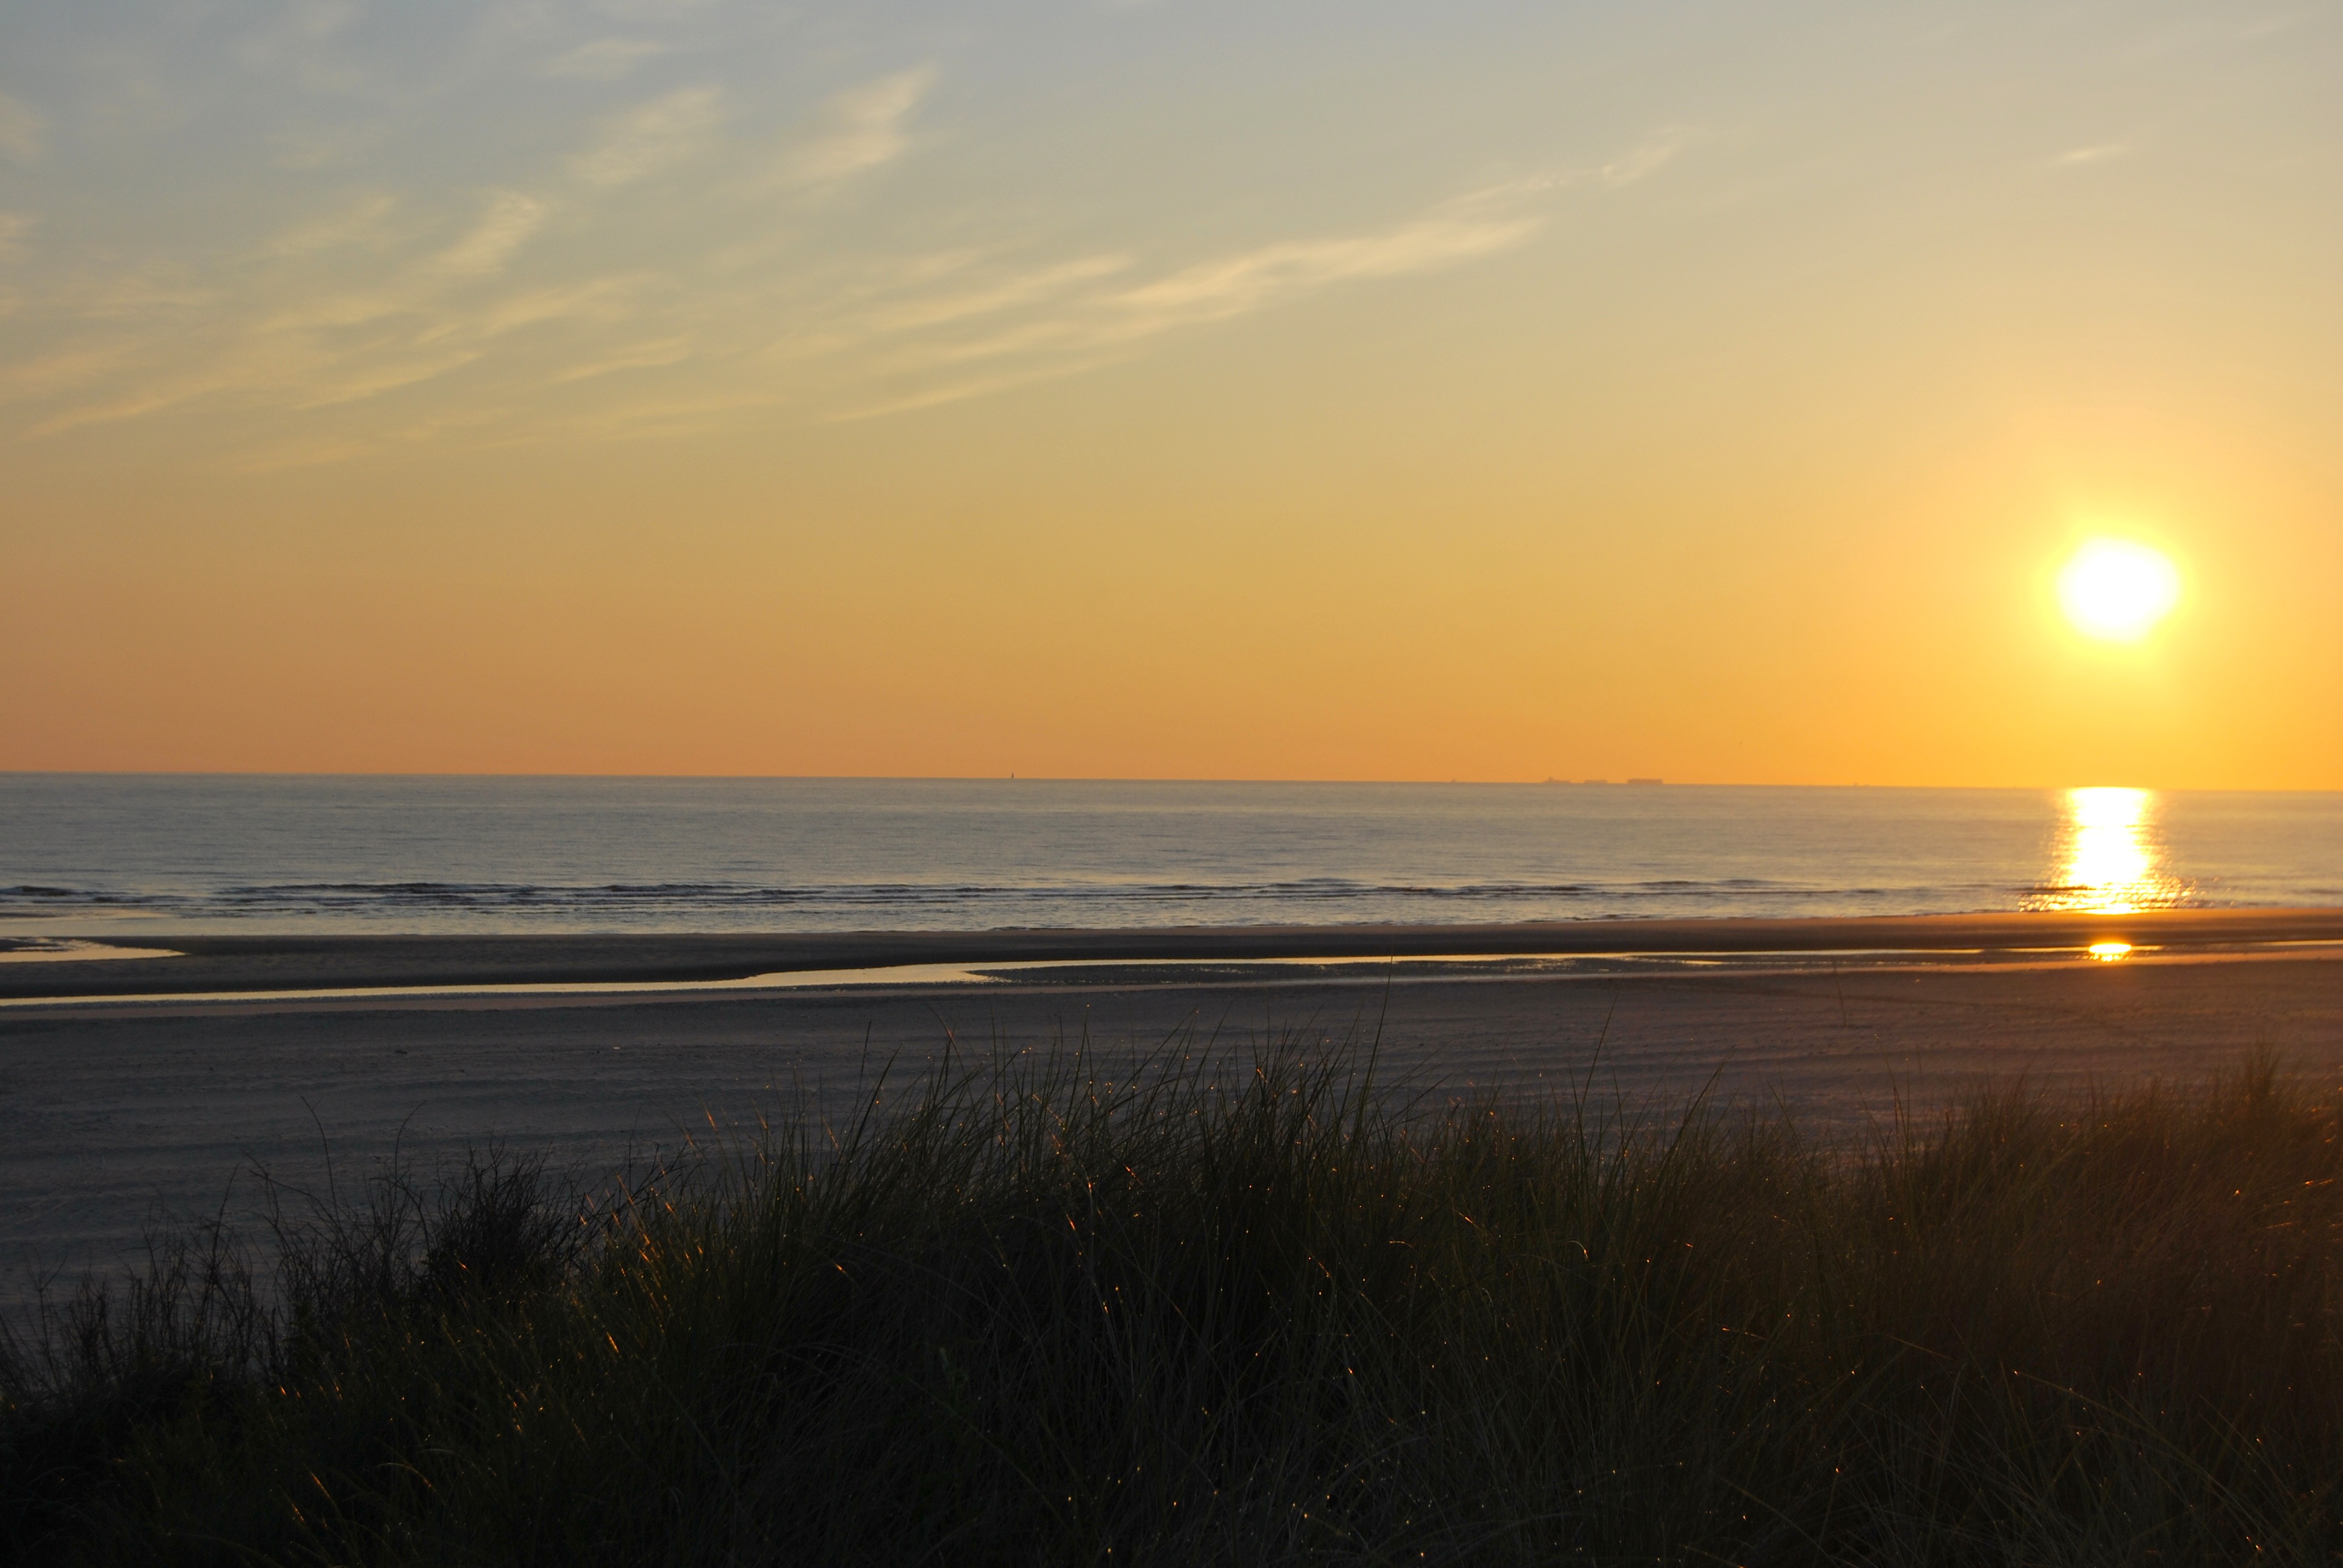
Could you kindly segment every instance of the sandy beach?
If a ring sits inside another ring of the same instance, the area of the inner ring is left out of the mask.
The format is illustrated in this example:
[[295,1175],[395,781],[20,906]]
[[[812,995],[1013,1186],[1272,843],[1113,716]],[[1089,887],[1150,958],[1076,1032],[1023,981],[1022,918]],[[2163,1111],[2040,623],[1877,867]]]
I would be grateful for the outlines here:
[[[12,965],[1,979],[17,1000],[0,1011],[0,1096],[11,1129],[0,1162],[13,1201],[0,1214],[6,1297],[21,1301],[34,1271],[75,1270],[120,1257],[159,1216],[246,1212],[235,1172],[257,1162],[302,1183],[359,1177],[396,1152],[426,1167],[492,1139],[588,1173],[753,1130],[798,1106],[839,1115],[891,1063],[899,1082],[946,1050],[1022,1050],[1085,1040],[1110,1056],[1159,1046],[1243,1048],[1292,1035],[1313,1044],[1379,1040],[1384,1067],[1439,1093],[1596,1091],[1668,1099],[1711,1084],[1727,1102],[1787,1105],[1815,1129],[1854,1135],[1896,1101],[1931,1106],[1983,1077],[2024,1078],[2050,1091],[2198,1077],[2263,1046],[2310,1073],[2343,1072],[2343,911],[2222,911],[2129,918],[1985,917],[1904,921],[1624,923],[1537,930],[1410,928],[1351,932],[1195,931],[759,938],[224,939],[171,941],[187,959]],[[1185,963],[1013,971],[993,983],[595,993],[531,992],[130,1001],[127,995],[362,985],[724,980],[786,965],[834,969],[876,961],[1185,959]],[[1366,953],[1576,953],[1581,967],[1277,966],[1258,960]],[[2091,962],[2073,944],[2122,936],[2140,948],[2121,963]],[[1727,954],[1635,962],[1604,954]]]

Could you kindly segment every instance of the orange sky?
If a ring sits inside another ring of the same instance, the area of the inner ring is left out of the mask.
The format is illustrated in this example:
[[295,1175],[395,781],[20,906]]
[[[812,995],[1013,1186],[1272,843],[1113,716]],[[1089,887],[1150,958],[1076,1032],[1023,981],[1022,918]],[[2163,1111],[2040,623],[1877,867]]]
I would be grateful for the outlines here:
[[[1851,7],[1713,7],[1694,29],[1651,11],[1497,6],[1450,25],[1434,8],[1382,5],[1259,16],[1239,6],[905,12],[812,38],[718,9],[528,11],[464,34],[349,7],[250,11],[248,28],[175,40],[141,15],[0,24],[1,768],[1441,779],[1655,776],[1712,781],[2343,788],[2343,23],[2112,5],[2041,19],[2013,5],[1931,30]],[[2181,608],[2138,647],[2087,644],[2059,619],[2051,578],[2075,543],[2107,532],[2158,545],[2183,568]]]

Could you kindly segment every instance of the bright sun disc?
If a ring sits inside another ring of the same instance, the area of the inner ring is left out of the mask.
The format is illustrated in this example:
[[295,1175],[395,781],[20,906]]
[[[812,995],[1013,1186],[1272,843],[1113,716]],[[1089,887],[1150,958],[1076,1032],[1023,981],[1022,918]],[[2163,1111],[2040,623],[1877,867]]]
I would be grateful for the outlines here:
[[2180,584],[2177,571],[2166,557],[2147,546],[2122,540],[2097,539],[2084,545],[2060,573],[2057,586],[2062,605],[2073,624],[2087,636],[2129,642],[2144,636],[2178,602]]

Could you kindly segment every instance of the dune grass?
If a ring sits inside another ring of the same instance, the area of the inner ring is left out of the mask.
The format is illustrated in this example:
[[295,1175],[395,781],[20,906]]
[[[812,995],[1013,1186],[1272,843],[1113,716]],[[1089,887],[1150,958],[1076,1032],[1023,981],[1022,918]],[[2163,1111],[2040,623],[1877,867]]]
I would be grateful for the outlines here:
[[356,1201],[280,1214],[263,1254],[213,1231],[160,1246],[136,1282],[60,1302],[0,1358],[0,1530],[24,1561],[276,1563],[2083,1563],[2328,1561],[2343,1542],[2343,1219],[2338,1101],[2260,1062],[2213,1083],[2057,1104],[2005,1087],[1936,1120],[1894,1121],[1860,1150],[1810,1145],[1787,1121],[1561,1102],[1453,1102],[1376,1083],[1363,1056],[1286,1048],[1240,1056],[1170,1052],[1119,1065],[1078,1050],[947,1066],[840,1129],[802,1124],[639,1186],[580,1201],[532,1161],[483,1156],[430,1183],[387,1172]]

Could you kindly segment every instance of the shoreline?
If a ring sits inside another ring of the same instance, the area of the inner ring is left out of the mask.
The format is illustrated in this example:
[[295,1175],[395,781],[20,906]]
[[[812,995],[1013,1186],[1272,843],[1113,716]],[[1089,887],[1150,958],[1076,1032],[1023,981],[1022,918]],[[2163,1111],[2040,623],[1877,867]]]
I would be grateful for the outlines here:
[[1983,976],[2071,971],[2079,968],[2255,965],[2300,962],[2343,967],[2343,941],[2142,946],[2107,960],[2080,948],[1655,954],[1482,956],[1319,959],[1019,960],[973,964],[910,964],[843,970],[792,970],[734,980],[381,986],[320,989],[0,998],[0,1019],[146,1020],[288,1012],[320,1015],[377,1011],[577,1010],[861,996],[934,996],[974,992],[1005,999],[1171,989],[1195,995],[1221,992],[1259,995],[1332,987],[1478,986],[1524,982],[1587,985],[1674,979],[1725,981],[1935,974]]
[[1201,962],[1330,960],[1895,954],[1912,956],[2075,952],[2110,940],[2171,954],[2274,950],[2288,944],[2343,942],[2343,908],[2147,910],[2124,914],[2049,912],[1835,918],[1594,920],[1513,923],[751,933],[475,934],[132,934],[75,938],[78,942],[130,950],[143,956],[23,958],[0,967],[0,1000],[492,986],[706,984],[799,972],[1003,963]]

